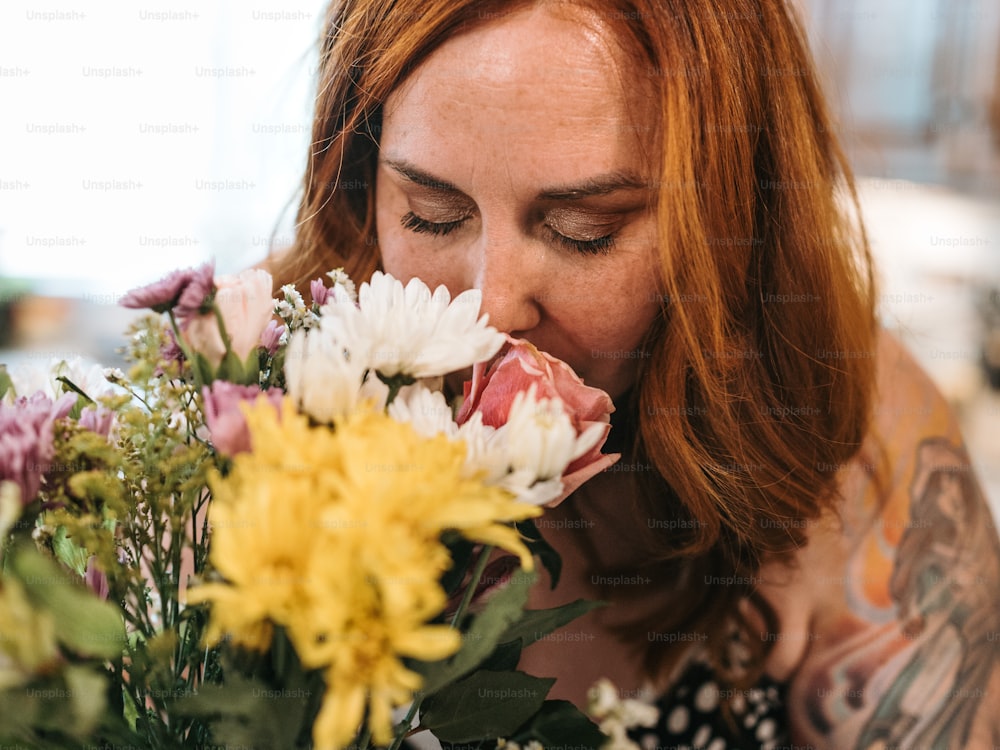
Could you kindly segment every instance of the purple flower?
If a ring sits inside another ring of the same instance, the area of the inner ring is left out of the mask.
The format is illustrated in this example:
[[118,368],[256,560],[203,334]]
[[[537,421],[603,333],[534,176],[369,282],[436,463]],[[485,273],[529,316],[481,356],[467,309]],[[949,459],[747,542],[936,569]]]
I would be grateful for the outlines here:
[[54,453],[53,422],[68,415],[76,399],[76,394],[65,394],[55,401],[41,392],[37,392],[30,397],[22,397],[15,400],[13,404],[0,403],[0,480],[11,480],[19,485],[22,503],[27,504],[34,500],[39,492],[43,475],[49,471]]
[[214,264],[210,262],[198,268],[190,282],[181,292],[175,308],[176,315],[182,319],[198,315],[208,314],[216,288],[214,282]]
[[313,303],[321,308],[325,304],[331,294],[331,290],[326,287],[320,278],[310,281],[310,292]]
[[272,319],[260,336],[260,345],[273,357],[276,353],[280,344],[280,340],[287,327]]
[[102,600],[107,600],[109,595],[109,583],[106,575],[96,565],[96,556],[89,556],[84,575],[84,580],[87,586]]
[[[130,290],[120,301],[121,306],[134,309],[143,309],[148,308],[160,313],[169,311],[178,303],[189,286],[196,286],[188,298],[188,303],[200,290],[204,290],[206,275],[210,285],[214,272],[214,264],[209,262],[196,269],[190,268],[175,271],[157,282]],[[202,305],[202,300],[198,300],[198,306]]]
[[250,436],[245,416],[240,406],[243,402],[252,403],[261,397],[265,398],[280,411],[283,392],[279,389],[270,389],[262,392],[259,387],[238,385],[224,381],[215,381],[209,386],[202,389],[206,422],[213,444],[219,453],[230,456],[251,450]]
[[172,329],[168,328],[165,331],[166,343],[161,347],[160,354],[161,358],[167,362],[175,361],[181,364],[185,359],[183,351],[179,345]]
[[78,423],[82,427],[104,437],[108,437],[114,420],[114,412],[101,405],[88,407],[82,410]]

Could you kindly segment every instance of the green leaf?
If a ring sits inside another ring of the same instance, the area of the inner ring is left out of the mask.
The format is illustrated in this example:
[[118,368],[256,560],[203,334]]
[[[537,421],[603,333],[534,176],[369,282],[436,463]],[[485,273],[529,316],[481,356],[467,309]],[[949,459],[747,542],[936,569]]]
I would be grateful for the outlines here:
[[223,685],[202,684],[196,694],[184,696],[171,705],[171,709],[179,716],[206,718],[211,722],[213,740],[220,745],[228,747],[264,747],[276,750],[292,750],[296,746],[307,704],[313,696],[312,690],[304,683],[277,688],[255,679],[244,678],[234,670],[228,670]]
[[200,385],[210,385],[215,379],[215,370],[211,363],[202,353],[195,351],[194,356],[193,368],[196,382]]
[[106,676],[85,667],[69,665],[63,671],[71,699],[72,712],[82,733],[90,733],[100,722],[106,706]]
[[52,547],[57,559],[82,577],[85,573],[87,562],[89,555],[88,551],[75,543],[69,536],[65,526],[58,526],[52,539]]
[[231,351],[227,351],[222,360],[216,374],[217,379],[223,380],[238,384],[245,384],[245,373],[243,364],[235,353]]
[[99,599],[51,559],[28,547],[19,547],[11,560],[11,570],[20,580],[33,604],[51,612],[55,620],[56,638],[73,651],[83,656],[93,656],[110,659],[121,655],[125,642],[124,624],[121,613],[115,605]]
[[62,384],[64,392],[72,392],[81,396],[87,403],[91,404],[95,403],[82,389],[65,376],[59,376],[55,379]]
[[451,596],[456,592],[467,574],[471,563],[475,545],[462,537],[456,532],[446,532],[443,536],[442,541],[448,547],[453,562],[451,568],[441,577],[441,585],[447,596]]
[[241,367],[243,375],[241,383],[247,385],[258,385],[260,373],[260,349],[254,348],[247,357],[246,361],[242,363]]
[[481,663],[480,668],[491,671],[512,671],[516,669],[519,662],[522,649],[521,641],[516,640],[506,643],[502,643],[496,647],[491,655]]
[[474,618],[471,626],[462,634],[463,644],[459,652],[447,660],[429,664],[421,670],[425,678],[422,693],[430,694],[470,672],[482,663],[494,650],[503,634],[522,616],[530,589],[537,579],[537,573],[527,573],[519,569],[504,587],[490,598],[484,610]]
[[0,400],[4,397],[8,391],[13,389],[13,382],[7,370],[6,365],[0,364]]
[[599,607],[606,606],[606,602],[580,599],[554,608],[538,610],[525,610],[522,617],[501,635],[500,642],[504,643],[516,640],[520,640],[522,647],[526,647],[588,612]]
[[590,719],[571,703],[559,700],[548,700],[534,717],[509,738],[522,746],[532,739],[538,741],[544,748],[571,747],[581,750],[591,749],[596,750],[606,743],[608,738]]
[[520,672],[494,672],[482,670],[445,688],[423,702],[420,717],[420,723],[442,741],[454,743],[467,742],[483,738],[509,737],[540,709],[549,690],[554,682],[554,678],[539,678]]
[[532,555],[538,558],[549,574],[551,581],[551,590],[555,589],[560,578],[562,562],[558,552],[543,538],[532,518],[515,523],[515,526],[524,539],[525,543]]
[[284,381],[284,366],[286,355],[286,349],[282,348],[270,359],[269,370],[269,377],[267,385],[270,387],[283,387]]

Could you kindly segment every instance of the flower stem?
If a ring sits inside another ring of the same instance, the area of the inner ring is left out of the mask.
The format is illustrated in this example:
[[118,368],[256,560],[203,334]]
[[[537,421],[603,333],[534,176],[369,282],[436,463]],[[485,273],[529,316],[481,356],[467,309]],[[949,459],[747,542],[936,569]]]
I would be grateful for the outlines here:
[[217,322],[219,332],[225,348],[225,353],[228,354],[232,353],[231,343],[221,311],[213,301],[212,309]]
[[194,365],[193,353],[189,348],[182,334],[178,324],[173,310],[169,310],[168,316],[174,336],[175,342],[188,362]]
[[[494,549],[494,545],[487,545],[483,548],[477,561],[468,585],[460,603],[450,622],[451,628],[458,628],[473,598],[474,594],[488,562],[490,556]],[[398,750],[403,740],[409,734],[410,726],[422,703],[425,695],[421,694],[415,698],[402,722],[392,743],[389,750]]]
[[494,549],[494,545],[486,545],[482,550],[474,568],[469,584],[464,593],[458,608],[454,614],[450,625],[454,628],[458,627],[468,608],[472,600],[483,573],[488,563],[489,558]]

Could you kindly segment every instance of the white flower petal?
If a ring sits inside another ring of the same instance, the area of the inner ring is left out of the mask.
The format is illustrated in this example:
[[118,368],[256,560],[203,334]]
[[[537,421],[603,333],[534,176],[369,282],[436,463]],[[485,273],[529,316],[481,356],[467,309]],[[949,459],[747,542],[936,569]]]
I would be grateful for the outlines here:
[[332,284],[332,292],[334,296],[343,297],[352,304],[357,303],[357,292],[354,282],[342,268],[338,268],[331,271],[326,274],[331,280]]
[[479,318],[481,295],[476,289],[465,292],[452,301],[446,287],[440,286],[433,292],[419,279],[413,278],[405,285],[391,276],[377,271],[368,283],[361,285],[356,308],[338,295],[323,306],[321,327],[327,327],[336,332],[338,339],[353,352],[366,352],[367,366],[388,377],[404,374],[418,379],[438,376],[459,370],[490,358],[504,343],[504,336],[486,324],[486,317]]
[[561,477],[573,459],[577,438],[576,431],[561,402],[556,399],[536,399],[536,389],[533,384],[528,391],[520,393],[516,396],[510,410],[507,422],[502,428],[506,433],[507,455],[511,466],[516,469],[531,468],[541,480]]
[[607,427],[606,423],[594,423],[584,430],[576,439],[570,462],[571,462],[584,455],[600,442],[606,431]]
[[298,331],[292,335],[286,352],[285,373],[288,394],[302,411],[321,422],[330,422],[335,417],[349,413],[356,408],[362,396],[362,380],[364,371],[345,348],[332,336],[320,329],[315,329],[310,332]]
[[458,428],[453,419],[452,410],[441,392],[431,390],[421,385],[403,387],[388,408],[388,413],[395,421],[410,423],[419,434],[429,437],[440,434],[453,438],[458,436]]

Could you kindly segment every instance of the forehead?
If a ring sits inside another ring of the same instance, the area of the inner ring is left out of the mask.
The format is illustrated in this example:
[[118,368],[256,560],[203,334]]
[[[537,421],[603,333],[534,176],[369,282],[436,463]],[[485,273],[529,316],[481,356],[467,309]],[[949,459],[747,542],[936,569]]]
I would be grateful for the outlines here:
[[510,13],[452,37],[427,58],[388,98],[384,111],[382,146],[406,153],[390,155],[427,161],[428,166],[459,149],[473,149],[482,157],[488,152],[509,162],[523,145],[539,156],[565,160],[584,159],[587,172],[633,166],[652,142],[653,96],[645,69],[621,48],[617,36],[606,24],[584,11],[562,5],[556,8],[541,4]]

